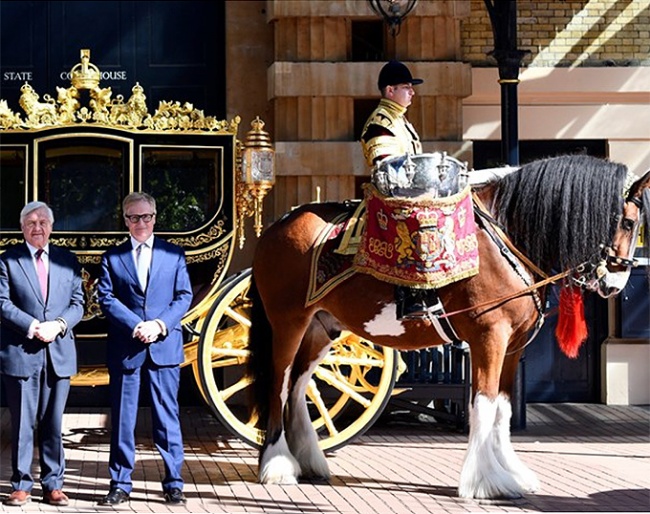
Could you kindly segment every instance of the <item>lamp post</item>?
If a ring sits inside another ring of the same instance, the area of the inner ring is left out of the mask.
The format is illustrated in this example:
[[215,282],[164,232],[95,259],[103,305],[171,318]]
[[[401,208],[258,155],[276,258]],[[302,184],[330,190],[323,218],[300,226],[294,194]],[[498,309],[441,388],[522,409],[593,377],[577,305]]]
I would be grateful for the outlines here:
[[502,159],[509,165],[519,165],[518,111],[517,87],[520,81],[518,77],[522,59],[530,52],[517,49],[517,0],[484,0],[491,22],[494,40],[494,50],[488,53],[497,61],[499,72],[499,83],[501,87],[501,141]]
[[418,0],[368,0],[370,5],[374,12],[381,16],[388,25],[392,36],[394,37],[399,33],[403,19],[408,15],[415,6]]

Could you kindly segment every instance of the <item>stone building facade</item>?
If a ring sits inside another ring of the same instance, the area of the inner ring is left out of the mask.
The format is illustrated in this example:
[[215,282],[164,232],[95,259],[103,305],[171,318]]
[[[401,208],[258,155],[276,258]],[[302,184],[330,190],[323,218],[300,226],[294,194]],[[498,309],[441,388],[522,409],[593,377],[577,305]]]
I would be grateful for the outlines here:
[[[500,140],[500,94],[496,64],[488,55],[494,38],[483,0],[420,0],[393,40],[385,31],[381,53],[373,60],[361,61],[354,57],[355,23],[380,21],[365,1],[271,0],[267,1],[226,2],[227,103],[229,111],[250,120],[260,113],[276,142],[278,182],[268,204],[266,219],[275,219],[295,205],[317,199],[334,201],[359,196],[359,184],[368,174],[358,143],[358,125],[377,95],[376,76],[384,61],[394,57],[408,63],[415,75],[424,79],[407,114],[423,139],[425,151],[443,150],[473,165],[474,142]],[[650,1],[644,0],[518,1],[518,48],[531,51],[522,64],[519,89],[519,134],[521,141],[579,140],[603,140],[608,158],[625,162],[637,175],[650,168],[650,131],[646,120],[650,118]]]

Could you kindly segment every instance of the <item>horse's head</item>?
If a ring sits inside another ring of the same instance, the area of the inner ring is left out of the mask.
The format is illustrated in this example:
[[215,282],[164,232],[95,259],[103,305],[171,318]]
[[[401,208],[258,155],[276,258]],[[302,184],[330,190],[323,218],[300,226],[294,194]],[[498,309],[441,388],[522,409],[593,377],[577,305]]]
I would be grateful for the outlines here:
[[[616,230],[610,246],[604,247],[598,261],[583,266],[582,281],[586,288],[597,293],[605,299],[618,293],[625,287],[632,267],[636,265],[634,254],[640,227],[644,221],[643,216],[645,212],[647,226],[647,219],[650,215],[650,171],[632,185],[624,203],[623,210],[619,217]],[[647,236],[646,245],[650,244]]]

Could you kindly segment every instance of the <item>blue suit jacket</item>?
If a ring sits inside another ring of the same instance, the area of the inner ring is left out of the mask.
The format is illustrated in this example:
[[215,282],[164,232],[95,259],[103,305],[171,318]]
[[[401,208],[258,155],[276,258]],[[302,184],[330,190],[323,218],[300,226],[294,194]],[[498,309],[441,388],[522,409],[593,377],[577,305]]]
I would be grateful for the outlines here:
[[[29,377],[43,365],[46,350],[49,354],[54,371],[58,377],[70,377],[77,372],[76,349],[72,329],[82,319],[84,300],[80,267],[77,258],[70,251],[49,244],[49,292],[47,302],[43,301],[34,264],[27,245],[23,243],[8,250],[0,256],[0,372],[14,377]],[[33,320],[52,321],[60,317],[67,322],[67,331],[50,343],[44,343],[37,338],[27,339],[27,332]]]
[[[108,367],[115,369],[134,369],[143,365],[148,351],[154,364],[163,366],[178,365],[184,361],[181,320],[191,304],[192,292],[183,248],[155,237],[154,241],[147,290],[142,292],[137,276],[130,240],[109,250],[103,255],[101,274],[98,285],[99,304],[109,323],[107,347],[108,351]],[[167,334],[149,345],[131,336],[135,327],[140,322],[161,319],[167,327]]]

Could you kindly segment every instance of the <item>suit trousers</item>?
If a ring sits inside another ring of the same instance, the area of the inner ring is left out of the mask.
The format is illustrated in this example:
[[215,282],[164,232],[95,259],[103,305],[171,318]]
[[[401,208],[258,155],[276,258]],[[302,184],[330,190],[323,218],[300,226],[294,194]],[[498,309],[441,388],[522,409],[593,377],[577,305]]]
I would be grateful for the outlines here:
[[118,487],[130,494],[132,490],[132,474],[135,462],[135,435],[141,382],[148,385],[150,391],[153,441],[164,462],[165,472],[162,482],[163,492],[173,488],[183,488],[184,483],[181,474],[184,457],[184,453],[177,398],[180,382],[180,366],[156,366],[148,356],[142,367],[134,369],[110,369],[111,421],[112,428],[109,463],[110,485],[111,489]]
[[49,364],[44,363],[43,367],[30,377],[25,378],[3,375],[7,404],[11,413],[12,457],[12,469],[11,484],[14,490],[31,491],[34,484],[34,478],[31,471],[34,454],[34,431],[37,426],[40,467],[40,481],[44,492],[63,488],[65,463],[62,435],[62,418],[70,389],[70,377],[57,377]]

